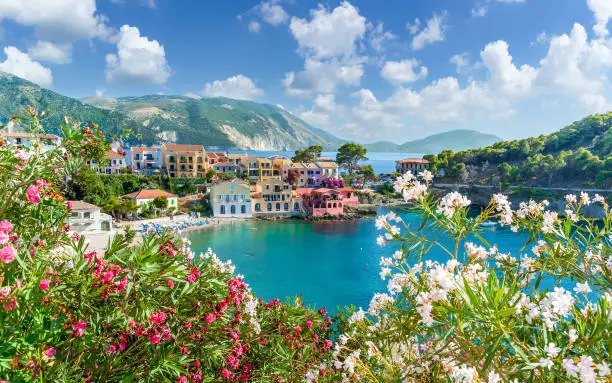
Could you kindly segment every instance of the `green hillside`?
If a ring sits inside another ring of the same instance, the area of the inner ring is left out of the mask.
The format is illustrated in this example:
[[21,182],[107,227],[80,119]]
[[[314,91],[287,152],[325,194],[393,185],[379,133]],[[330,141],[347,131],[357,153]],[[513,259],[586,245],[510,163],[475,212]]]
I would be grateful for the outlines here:
[[78,120],[97,123],[109,137],[125,130],[131,133],[129,140],[133,143],[153,144],[163,142],[194,143],[225,148],[272,150],[303,148],[312,145],[321,145],[326,149],[335,150],[342,144],[341,140],[321,130],[312,127],[292,114],[276,106],[222,98],[197,99],[178,96],[155,96],[129,97],[117,99],[92,98],[81,101],[48,90],[15,76],[0,72],[0,119],[5,120],[31,105],[41,110],[49,109],[53,114],[44,123],[50,132],[55,132],[63,116],[69,116]]
[[494,184],[503,183],[542,186],[562,186],[566,187],[590,185],[601,187],[612,187],[612,112],[589,116],[566,127],[553,134],[519,140],[498,142],[493,145],[478,149],[473,149],[455,153],[449,150],[444,151],[437,155],[429,155],[425,157],[431,161],[434,172],[444,168],[445,180],[484,184]]
[[454,130],[429,136],[423,139],[412,141],[399,145],[389,142],[384,141],[366,145],[365,146],[369,151],[380,152],[424,153],[439,153],[446,149],[458,151],[481,147],[490,145],[502,139],[492,134],[486,134],[471,130]]

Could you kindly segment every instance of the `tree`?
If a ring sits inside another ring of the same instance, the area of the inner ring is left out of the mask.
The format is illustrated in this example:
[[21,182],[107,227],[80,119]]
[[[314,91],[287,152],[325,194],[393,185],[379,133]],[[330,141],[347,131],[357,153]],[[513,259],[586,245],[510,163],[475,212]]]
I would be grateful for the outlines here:
[[205,177],[206,181],[209,182],[209,183],[213,181],[213,180],[217,174],[217,173],[214,169],[210,169],[206,172]]
[[153,200],[153,204],[157,209],[161,209],[162,210],[167,208],[168,206],[168,201],[167,197],[163,196],[159,197],[157,197]]
[[363,179],[365,185],[365,182],[373,182],[377,180],[377,177],[375,172],[372,166],[370,165],[364,165],[359,168],[359,173],[360,175]]
[[360,145],[356,143],[349,142],[341,146],[338,150],[336,158],[336,162],[347,169],[349,176],[352,176],[354,171],[358,168],[358,161],[368,160],[367,156],[366,158],[367,149]]
[[288,174],[286,181],[288,183],[293,186],[295,186],[297,185],[300,178],[300,175],[298,171],[294,169],[289,169]]
[[294,162],[303,162],[308,163],[316,161],[316,159],[320,157],[323,150],[322,146],[318,145],[314,145],[302,150],[295,150],[295,156],[290,159]]

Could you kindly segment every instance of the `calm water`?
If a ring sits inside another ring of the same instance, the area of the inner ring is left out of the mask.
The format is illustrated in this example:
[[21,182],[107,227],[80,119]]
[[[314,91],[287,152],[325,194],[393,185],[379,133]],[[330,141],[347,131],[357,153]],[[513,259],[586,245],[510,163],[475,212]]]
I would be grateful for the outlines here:
[[[368,157],[368,161],[361,162],[362,165],[372,165],[376,173],[391,173],[395,172],[395,161],[405,158],[412,157],[422,158],[423,154],[405,153],[394,153],[372,152],[368,152],[366,156]],[[274,155],[278,155],[290,158],[296,154],[292,151],[241,151],[237,150],[229,152],[232,153],[241,154],[246,153],[247,155],[261,157],[268,157]],[[323,157],[335,159],[336,157],[336,152],[325,152],[321,154]]]
[[[327,223],[313,223],[301,221],[284,221],[280,222],[250,221],[218,226],[188,233],[188,237],[197,253],[211,247],[221,259],[231,259],[236,266],[236,272],[245,275],[247,281],[263,299],[282,298],[301,294],[307,304],[334,311],[339,306],[353,305],[367,307],[374,292],[386,289],[386,284],[378,277],[380,256],[391,256],[396,248],[392,245],[382,248],[375,244],[377,234],[373,217],[355,222]],[[501,251],[515,254],[523,243],[520,236],[505,229],[485,230],[483,236],[492,244],[497,244]],[[407,213],[399,213],[412,228],[418,229],[420,221],[418,216]],[[439,249],[431,253],[431,259],[446,260]]]

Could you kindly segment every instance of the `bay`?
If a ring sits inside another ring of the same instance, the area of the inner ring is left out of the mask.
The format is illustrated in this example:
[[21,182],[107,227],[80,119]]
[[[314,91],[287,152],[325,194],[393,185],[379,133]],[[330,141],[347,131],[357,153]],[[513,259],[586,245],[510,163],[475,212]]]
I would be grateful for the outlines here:
[[[338,307],[351,305],[367,308],[372,295],[386,290],[386,282],[379,277],[379,263],[381,256],[390,257],[398,247],[390,244],[382,248],[376,244],[376,238],[380,233],[376,230],[374,217],[352,222],[316,223],[296,220],[280,221],[244,221],[218,225],[186,234],[197,254],[211,248],[223,260],[231,259],[236,266],[236,273],[244,275],[246,280],[257,294],[265,300],[301,295],[306,303],[313,307],[325,307],[334,313]],[[502,228],[483,230],[482,235],[492,245],[496,244],[501,252],[510,252],[515,256],[525,240],[524,236]],[[421,222],[420,217],[412,213],[398,211],[411,230],[417,230]],[[449,259],[441,249],[433,248],[427,259],[443,261]],[[381,208],[379,213],[383,214],[389,211]]]

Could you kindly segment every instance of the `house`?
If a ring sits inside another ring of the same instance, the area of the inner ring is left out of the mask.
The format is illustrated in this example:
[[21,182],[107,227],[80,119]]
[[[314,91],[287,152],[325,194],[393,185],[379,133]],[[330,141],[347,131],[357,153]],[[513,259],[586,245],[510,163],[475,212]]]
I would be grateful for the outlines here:
[[244,158],[241,164],[242,170],[240,171],[246,172],[249,178],[265,178],[273,176],[273,161],[269,159],[265,158],[261,158],[249,156]]
[[228,158],[225,153],[221,152],[206,152],[206,157],[207,163],[211,166],[218,163],[223,162],[228,162]]
[[206,151],[202,145],[170,144],[163,144],[161,148],[162,165],[162,169],[166,171],[171,178],[204,178],[205,174],[208,169],[208,164],[206,160]]
[[175,195],[159,189],[143,189],[143,190],[125,195],[120,198],[125,199],[129,199],[133,200],[138,207],[147,206],[157,198],[162,197],[166,197],[168,201],[168,209],[178,209],[178,197]]
[[219,173],[232,172],[237,173],[240,166],[238,165],[232,164],[228,162],[218,162],[212,165],[211,165],[213,170],[214,170]]
[[288,176],[288,171],[294,163],[290,159],[281,157],[276,155],[275,158],[271,158],[273,163],[273,176],[277,177],[281,177],[281,179],[286,181]]
[[332,161],[320,161],[315,164],[321,169],[321,179],[329,178],[333,179],[337,179],[339,176],[339,167],[337,163]]
[[294,193],[291,185],[283,181],[278,177],[269,177],[262,179],[256,183],[254,189],[251,193],[251,197],[253,202],[253,216],[258,217],[272,217],[276,216],[281,217],[297,216],[302,215],[302,210],[301,206],[302,202],[301,198]]
[[102,213],[98,206],[81,201],[69,201],[71,208],[68,223],[72,231],[79,233],[104,232],[110,232],[112,227],[112,218],[109,214]]
[[336,189],[324,188],[297,188],[297,195],[301,197],[307,213],[315,217],[320,217],[326,215],[332,215],[336,216],[344,214],[345,207],[357,207],[359,204],[358,198],[351,188],[340,188]]
[[213,185],[210,189],[210,203],[212,210],[212,215],[216,217],[244,217],[242,218],[252,217],[252,201],[250,197],[250,187],[244,183],[236,180]]
[[39,142],[42,146],[43,151],[48,151],[60,145],[61,141],[59,136],[52,134],[35,134],[23,132],[10,132],[0,131],[0,140],[5,140],[12,145],[23,148],[31,148],[34,142]]
[[408,171],[415,172],[421,171],[427,169],[429,166],[429,161],[421,158],[407,158],[400,160],[396,161],[396,171],[403,174]]
[[141,146],[139,147],[133,147],[129,149],[129,166],[136,174],[143,175],[153,175],[159,173],[161,166],[161,147],[147,147]]
[[98,171],[101,174],[119,174],[127,168],[126,152],[120,147],[116,147],[111,149],[106,153],[105,158],[107,161],[106,167],[100,167],[95,161],[91,161],[90,164],[91,168]]

